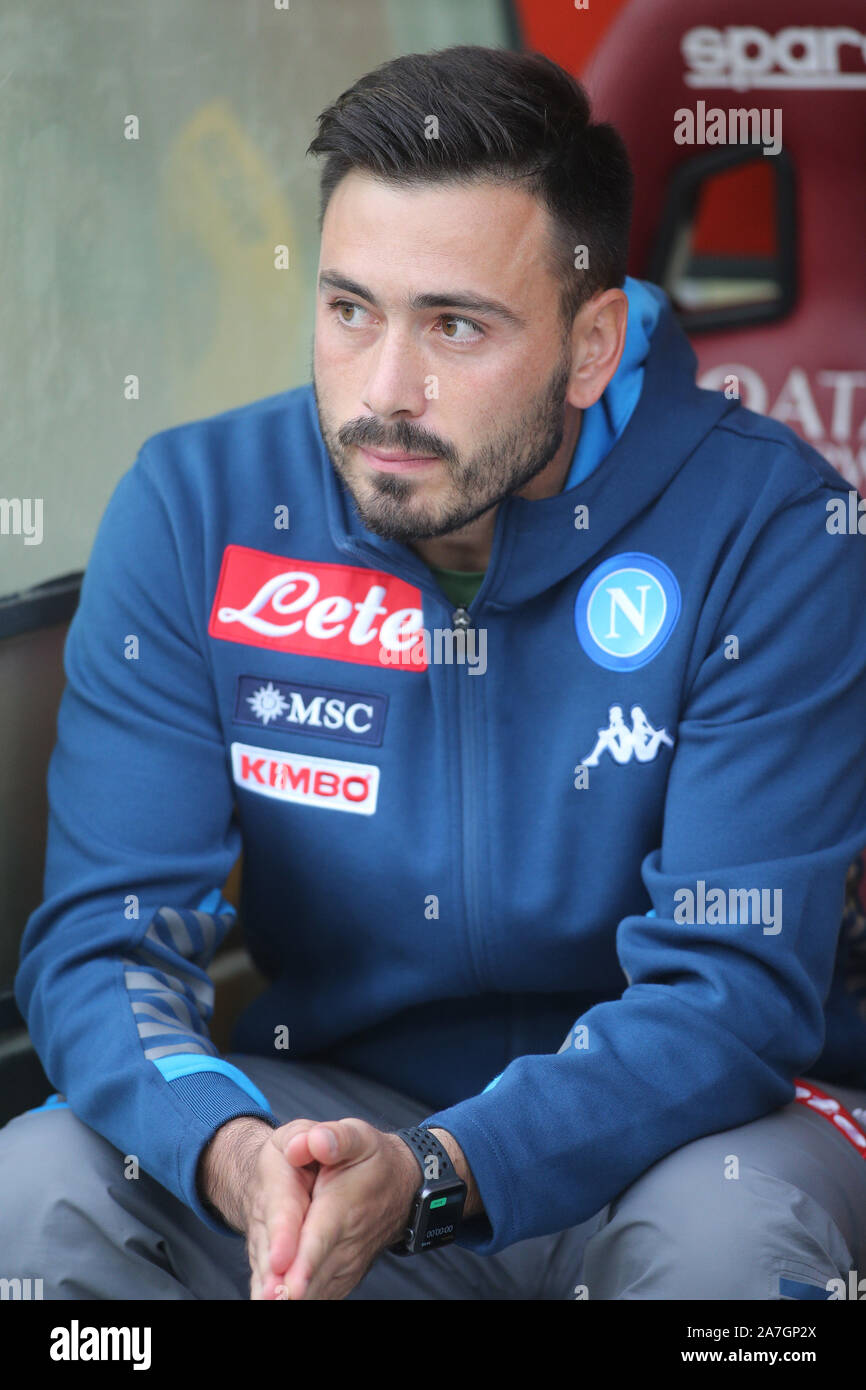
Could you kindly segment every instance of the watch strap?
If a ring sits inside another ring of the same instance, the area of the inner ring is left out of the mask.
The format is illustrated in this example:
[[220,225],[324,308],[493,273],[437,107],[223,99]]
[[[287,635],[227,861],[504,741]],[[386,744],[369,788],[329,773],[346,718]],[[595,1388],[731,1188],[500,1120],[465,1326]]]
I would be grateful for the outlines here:
[[[421,1170],[422,1182],[442,1180],[459,1180],[459,1176],[446,1150],[439,1140],[424,1126],[402,1128],[396,1132],[414,1153]],[[430,1165],[428,1160],[432,1157],[438,1160],[434,1176],[428,1172]]]
[[[451,1210],[447,1238],[442,1232],[433,1232],[440,1239],[429,1239],[429,1211],[433,1206],[440,1207],[457,1191],[462,1191],[461,1214],[467,1186],[460,1177],[443,1145],[424,1126],[414,1126],[395,1131],[414,1154],[420,1170],[420,1182],[416,1192],[403,1239],[388,1247],[391,1253],[404,1256],[435,1248],[448,1243],[455,1238],[455,1232],[460,1223],[460,1214]],[[433,1200],[433,1194],[445,1193]],[[431,1206],[424,1204],[425,1195]]]

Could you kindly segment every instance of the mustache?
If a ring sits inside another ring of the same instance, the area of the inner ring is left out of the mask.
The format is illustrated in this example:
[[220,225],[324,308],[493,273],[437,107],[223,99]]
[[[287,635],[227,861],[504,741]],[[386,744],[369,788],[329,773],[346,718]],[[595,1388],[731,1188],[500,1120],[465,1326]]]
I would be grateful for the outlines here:
[[427,455],[434,455],[450,463],[456,463],[458,459],[457,451],[440,437],[405,420],[397,421],[390,429],[386,429],[375,417],[361,417],[344,423],[337,432],[337,439],[343,447],[357,445]]

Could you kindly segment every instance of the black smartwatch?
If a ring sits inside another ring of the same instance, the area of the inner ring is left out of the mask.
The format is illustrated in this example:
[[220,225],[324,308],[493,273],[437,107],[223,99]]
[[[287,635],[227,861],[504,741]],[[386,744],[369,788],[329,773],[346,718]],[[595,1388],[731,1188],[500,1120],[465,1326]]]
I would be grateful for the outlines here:
[[440,1247],[453,1241],[460,1227],[467,1190],[466,1184],[458,1175],[447,1152],[438,1140],[425,1127],[410,1127],[396,1132],[412,1151],[418,1161],[421,1172],[421,1185],[414,1197],[404,1238],[388,1248],[391,1254],[409,1255]]

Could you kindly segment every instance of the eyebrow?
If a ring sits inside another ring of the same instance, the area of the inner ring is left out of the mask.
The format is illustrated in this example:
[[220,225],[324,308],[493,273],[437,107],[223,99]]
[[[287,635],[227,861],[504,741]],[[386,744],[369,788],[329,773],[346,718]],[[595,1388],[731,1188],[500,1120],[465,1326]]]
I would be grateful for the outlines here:
[[[429,293],[412,295],[408,301],[410,311],[415,312],[426,309],[445,308],[461,309],[481,315],[492,315],[515,327],[526,327],[525,321],[505,304],[497,300],[478,296],[466,291],[459,291],[450,293]],[[353,294],[376,306],[375,296],[368,288],[334,270],[324,270],[319,277],[319,288],[331,287]]]

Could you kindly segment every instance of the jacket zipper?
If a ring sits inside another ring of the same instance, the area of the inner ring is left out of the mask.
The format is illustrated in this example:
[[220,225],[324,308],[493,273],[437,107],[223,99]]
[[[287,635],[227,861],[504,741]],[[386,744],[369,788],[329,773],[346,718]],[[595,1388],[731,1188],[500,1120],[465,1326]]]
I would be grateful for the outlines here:
[[[477,900],[478,872],[477,854],[478,820],[478,785],[477,752],[468,673],[461,674],[461,664],[455,661],[454,667],[456,680],[460,758],[460,802],[462,861],[461,875],[469,955],[478,987],[483,988],[483,956]],[[471,613],[464,607],[457,607],[451,614],[452,629],[467,635],[473,625]]]
[[[467,687],[468,675],[461,678],[461,663],[455,662],[457,717],[456,722],[460,753],[460,804],[462,863],[461,881],[469,960],[478,988],[483,990],[483,944],[477,906],[477,851],[478,821],[477,752],[469,691]],[[474,624],[470,609],[476,606],[484,591],[490,587],[494,567],[492,554],[491,562],[469,608],[459,606],[453,610],[439,587],[421,581],[421,576],[407,566],[388,560],[388,572],[405,579],[435,600],[437,606],[449,612],[452,630],[467,632]],[[364,546],[352,541],[347,548],[368,565],[372,556]]]

